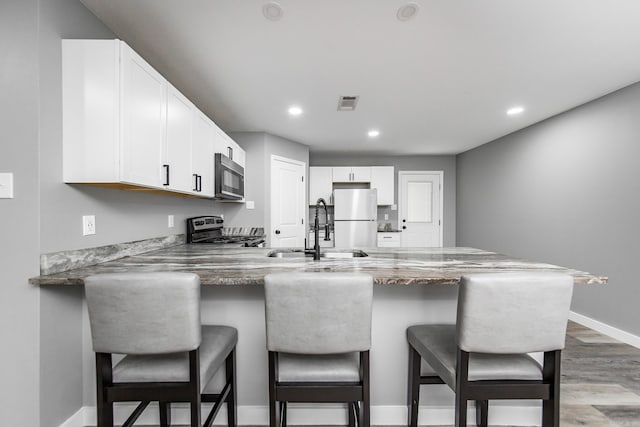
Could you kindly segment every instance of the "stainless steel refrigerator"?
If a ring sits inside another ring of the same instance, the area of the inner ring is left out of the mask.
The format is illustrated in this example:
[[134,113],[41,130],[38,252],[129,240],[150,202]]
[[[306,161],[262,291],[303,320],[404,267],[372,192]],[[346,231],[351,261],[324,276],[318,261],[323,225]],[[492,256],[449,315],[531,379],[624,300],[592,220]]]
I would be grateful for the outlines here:
[[334,230],[335,248],[377,247],[377,189],[337,189],[333,191],[334,207]]

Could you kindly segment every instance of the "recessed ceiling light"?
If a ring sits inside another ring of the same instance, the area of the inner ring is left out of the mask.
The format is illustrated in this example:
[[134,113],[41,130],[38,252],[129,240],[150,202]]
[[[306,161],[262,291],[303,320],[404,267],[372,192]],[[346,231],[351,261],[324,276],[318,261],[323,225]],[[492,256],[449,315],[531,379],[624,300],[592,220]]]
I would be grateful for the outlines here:
[[371,130],[368,132],[368,136],[373,138],[379,136],[380,132],[377,130]]
[[524,108],[520,106],[516,106],[518,107],[513,107],[507,110],[507,115],[516,115],[522,113],[524,110]]
[[301,108],[296,106],[293,106],[288,109],[288,113],[293,116],[297,116],[302,114],[302,110]]
[[274,1],[270,1],[263,5],[262,12],[265,18],[272,21],[277,21],[281,19],[284,13],[282,8],[279,3]]
[[414,2],[410,2],[400,7],[397,12],[397,19],[400,21],[407,21],[411,19],[418,13],[419,9],[419,5]]

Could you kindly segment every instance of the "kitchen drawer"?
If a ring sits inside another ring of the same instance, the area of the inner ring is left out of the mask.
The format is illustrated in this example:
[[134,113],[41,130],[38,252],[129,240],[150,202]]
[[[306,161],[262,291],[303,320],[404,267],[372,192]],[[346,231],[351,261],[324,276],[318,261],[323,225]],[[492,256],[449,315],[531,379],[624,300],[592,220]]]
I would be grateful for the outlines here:
[[378,232],[377,237],[377,247],[400,247],[401,243],[400,238],[401,238],[400,233],[396,232]]

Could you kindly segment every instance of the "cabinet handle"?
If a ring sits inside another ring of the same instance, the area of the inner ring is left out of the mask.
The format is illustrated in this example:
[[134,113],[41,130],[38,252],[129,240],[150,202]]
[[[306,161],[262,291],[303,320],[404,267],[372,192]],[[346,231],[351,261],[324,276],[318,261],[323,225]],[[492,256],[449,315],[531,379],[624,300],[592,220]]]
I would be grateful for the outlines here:
[[228,156],[230,160],[233,160],[233,148],[229,146],[227,147],[228,151]]
[[164,164],[163,167],[165,170],[165,182],[162,184],[165,186],[169,186],[170,184],[170,165],[168,164]]
[[278,235],[282,232],[280,230],[276,229],[275,232],[276,235]]
[[200,175],[198,175],[198,186],[199,190],[197,191],[202,192],[202,176]]
[[193,191],[198,191],[198,176],[197,174],[193,174],[194,180],[194,186]]

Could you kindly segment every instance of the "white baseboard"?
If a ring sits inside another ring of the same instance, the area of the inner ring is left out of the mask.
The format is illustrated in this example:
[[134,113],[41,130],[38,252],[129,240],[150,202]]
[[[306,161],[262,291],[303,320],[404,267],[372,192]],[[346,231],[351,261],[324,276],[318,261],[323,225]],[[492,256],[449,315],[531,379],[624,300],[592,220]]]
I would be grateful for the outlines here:
[[[319,406],[293,405],[288,409],[288,423],[292,425],[343,425],[347,424],[346,413],[346,408],[332,404]],[[506,425],[539,426],[541,422],[541,412],[540,405],[532,404],[527,406],[521,405],[506,405],[498,403],[491,405],[489,422],[493,425]],[[394,406],[371,406],[371,425],[407,425],[407,407],[402,405]],[[454,407],[443,407],[421,406],[419,412],[419,425],[448,425],[454,422]],[[238,406],[238,425],[268,426],[268,406]],[[96,407],[85,406],[58,427],[75,427],[96,426]],[[174,404],[172,410],[172,423],[185,425],[189,425],[189,415],[188,406],[181,404]],[[157,406],[152,404],[140,417],[137,422],[142,425],[159,425]],[[135,404],[116,405],[114,417],[116,424],[122,424],[130,412],[135,408]],[[214,425],[226,425],[226,409],[222,407]],[[473,424],[475,420],[475,412],[470,404],[469,415],[469,423]],[[211,406],[203,406],[203,413]]]
[[640,349],[640,337],[627,332],[578,313],[571,311],[569,314],[569,319],[584,326],[588,327],[601,333],[627,344]]

